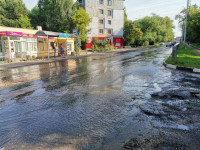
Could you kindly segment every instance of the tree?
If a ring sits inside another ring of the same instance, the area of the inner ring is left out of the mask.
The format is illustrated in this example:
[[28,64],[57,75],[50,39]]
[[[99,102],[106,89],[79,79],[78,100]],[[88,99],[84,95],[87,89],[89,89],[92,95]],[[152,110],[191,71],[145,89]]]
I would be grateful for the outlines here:
[[86,41],[87,37],[87,26],[89,26],[89,24],[91,21],[91,20],[85,9],[84,9],[80,7],[73,16],[71,16],[72,21],[73,25],[74,28],[78,30],[79,37],[81,41]]
[[[39,12],[36,7],[33,11],[32,9],[30,16],[32,16],[31,21],[32,22],[38,22],[38,25],[40,25],[44,28],[42,29],[48,30],[60,32],[69,31],[70,29],[70,15],[73,5],[73,0],[39,0],[38,4]],[[39,18],[39,23],[36,17],[34,16],[38,16]],[[34,26],[36,26],[35,23]],[[39,17],[38,15],[39,13]]]
[[150,17],[146,17],[142,19],[135,21],[135,25],[137,28],[141,28],[143,35],[140,41],[139,40],[140,45],[151,45],[162,42],[172,41],[174,38],[174,34],[172,29],[174,28],[173,23],[173,22],[169,17],[165,17],[165,18],[159,16],[155,14],[152,14],[154,15]]
[[[200,8],[196,5],[194,5],[189,8],[189,9],[187,25],[187,39],[185,40],[196,43],[200,43],[200,29],[199,31],[200,27]],[[177,16],[176,14],[176,19],[178,20],[180,25],[182,29],[182,31],[184,31],[185,25],[186,13],[186,9],[184,8]]]
[[[8,26],[13,27],[21,27],[24,23],[27,24],[23,27],[27,28],[31,28],[30,24],[30,20],[28,18],[28,11],[25,5],[22,1],[23,0],[0,0],[0,25]],[[24,19],[21,18],[25,17],[24,18]]]
[[32,27],[37,28],[35,27],[40,25],[41,26],[42,25],[40,19],[39,8],[40,7],[36,6],[29,12],[29,16],[31,24]]
[[18,23],[17,27],[22,28],[33,28],[31,27],[30,18],[29,20],[28,16],[25,16],[21,14],[19,19],[18,20],[17,25]]
[[136,28],[133,23],[132,21],[126,21],[124,27],[124,45],[134,45],[135,41],[142,38],[143,33],[140,28]]

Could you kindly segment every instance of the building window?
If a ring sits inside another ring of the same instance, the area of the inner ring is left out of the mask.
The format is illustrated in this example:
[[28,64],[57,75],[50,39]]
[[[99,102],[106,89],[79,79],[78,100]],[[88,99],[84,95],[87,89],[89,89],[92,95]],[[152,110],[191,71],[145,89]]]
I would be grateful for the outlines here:
[[103,24],[104,23],[103,19],[100,19],[99,22],[99,24]]
[[108,16],[112,16],[112,11],[110,10],[107,11],[108,15]]
[[108,24],[111,25],[111,20],[108,20]]
[[99,12],[99,14],[104,14],[104,10],[102,9],[100,9]]
[[104,0],[99,0],[99,4],[103,4],[104,2]]
[[107,0],[108,4],[108,6],[112,6],[112,0]]
[[108,34],[112,34],[112,30],[110,29],[108,29],[107,32]]
[[103,34],[103,29],[99,29],[99,33],[102,34]]

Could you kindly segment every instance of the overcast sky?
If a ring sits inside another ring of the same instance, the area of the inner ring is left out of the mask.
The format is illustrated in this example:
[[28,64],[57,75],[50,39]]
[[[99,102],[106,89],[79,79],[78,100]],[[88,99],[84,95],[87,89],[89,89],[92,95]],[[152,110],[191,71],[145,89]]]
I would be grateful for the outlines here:
[[[175,15],[179,13],[185,6],[186,8],[187,0],[125,0],[125,5],[128,16],[128,19],[133,20],[140,19],[146,16],[150,16],[152,14],[150,13],[155,13],[163,17],[168,16],[173,20],[176,20],[175,19]],[[23,0],[29,10],[30,10],[37,4],[38,0]],[[174,24],[176,28],[174,31],[176,36],[180,36],[181,34],[181,32],[178,26],[178,22],[176,21],[174,21]],[[191,0],[192,2],[192,4],[196,4],[200,6],[200,0]]]

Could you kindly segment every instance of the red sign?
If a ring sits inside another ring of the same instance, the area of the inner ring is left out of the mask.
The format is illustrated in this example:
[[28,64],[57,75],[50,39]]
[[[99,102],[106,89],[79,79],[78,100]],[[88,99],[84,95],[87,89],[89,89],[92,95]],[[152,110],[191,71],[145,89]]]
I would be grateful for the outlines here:
[[25,37],[29,37],[36,38],[36,35],[32,34],[28,34],[20,32],[16,32],[6,31],[1,31],[0,34],[0,36],[16,36],[23,37],[21,36]]

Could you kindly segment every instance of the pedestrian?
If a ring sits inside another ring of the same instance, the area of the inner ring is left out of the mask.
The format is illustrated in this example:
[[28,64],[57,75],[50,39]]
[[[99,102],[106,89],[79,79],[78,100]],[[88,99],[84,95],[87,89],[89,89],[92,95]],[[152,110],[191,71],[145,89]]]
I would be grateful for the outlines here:
[[55,41],[53,46],[54,52],[54,58],[56,58],[56,43]]
[[63,55],[64,57],[64,50],[61,42],[60,47],[61,58]]

